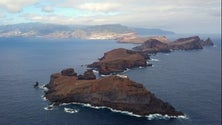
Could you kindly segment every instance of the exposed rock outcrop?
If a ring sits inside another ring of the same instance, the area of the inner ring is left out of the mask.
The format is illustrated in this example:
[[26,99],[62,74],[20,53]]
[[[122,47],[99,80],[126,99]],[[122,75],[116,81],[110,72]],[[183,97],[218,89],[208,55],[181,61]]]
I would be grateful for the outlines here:
[[121,72],[127,69],[128,68],[132,68],[142,66],[148,66],[146,60],[150,58],[149,57],[147,54],[142,54],[144,53],[134,51],[121,48],[117,49],[115,49],[105,53],[103,57],[97,62],[91,63],[93,64],[88,65],[88,67],[93,68],[98,70],[100,74],[105,74],[105,75],[113,73]]
[[154,39],[151,39],[146,41],[140,46],[134,47],[133,49],[138,51],[142,51],[146,53],[150,53],[165,52],[170,52],[170,49],[167,43],[164,43],[158,40]]
[[209,38],[208,37],[205,41],[203,40],[201,41],[201,45],[204,46],[213,46],[214,45],[213,41]]
[[176,40],[172,42],[162,42],[158,40],[151,39],[146,41],[141,45],[133,48],[134,50],[141,51],[147,53],[167,52],[170,52],[170,50],[188,50],[199,49],[203,49],[203,46],[208,45],[213,45],[213,43],[209,38],[206,40],[205,41],[200,39],[198,36],[192,36],[194,37],[181,38]]
[[73,68],[68,68],[61,71],[61,73],[62,75],[67,76],[77,76],[77,74],[74,70]]
[[96,79],[96,77],[92,70],[90,68],[89,70],[85,71],[83,75],[78,75],[78,80],[92,80]]
[[45,94],[45,96],[49,101],[57,103],[67,103],[74,102],[91,104],[93,106],[106,106],[118,110],[127,111],[137,115],[146,116],[146,115],[158,113],[159,114],[173,116],[179,116],[184,115],[182,112],[176,111],[174,107],[173,107],[168,103],[164,102],[156,97],[156,96],[149,91],[141,84],[135,82],[127,78],[116,76],[103,77],[99,79],[91,80],[80,80],[75,76],[65,76],[60,73],[56,73],[51,75],[50,82],[45,86],[49,89]]

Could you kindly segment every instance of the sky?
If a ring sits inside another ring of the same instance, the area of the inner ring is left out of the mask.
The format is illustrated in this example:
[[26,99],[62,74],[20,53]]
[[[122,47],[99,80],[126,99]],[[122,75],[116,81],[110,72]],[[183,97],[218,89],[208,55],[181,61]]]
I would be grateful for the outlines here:
[[158,28],[173,31],[177,33],[221,33],[221,0],[0,0],[0,25],[4,25],[21,23],[34,22],[50,23],[63,24],[98,25],[105,24],[120,24],[132,27],[151,28]]

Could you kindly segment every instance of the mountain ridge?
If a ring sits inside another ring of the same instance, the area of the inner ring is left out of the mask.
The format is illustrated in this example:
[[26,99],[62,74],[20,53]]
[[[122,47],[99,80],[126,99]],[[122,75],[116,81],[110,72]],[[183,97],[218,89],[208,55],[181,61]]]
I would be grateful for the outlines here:
[[94,25],[64,25],[60,24],[42,23],[35,22],[31,23],[23,23],[19,24],[3,25],[0,26],[0,37],[18,37],[16,36],[23,37],[33,37],[54,38],[67,38],[88,39],[116,39],[127,33],[135,33],[137,34],[142,33],[148,35],[161,35],[174,34],[174,32],[162,30],[163,29],[134,28],[126,26],[119,24],[114,24]]

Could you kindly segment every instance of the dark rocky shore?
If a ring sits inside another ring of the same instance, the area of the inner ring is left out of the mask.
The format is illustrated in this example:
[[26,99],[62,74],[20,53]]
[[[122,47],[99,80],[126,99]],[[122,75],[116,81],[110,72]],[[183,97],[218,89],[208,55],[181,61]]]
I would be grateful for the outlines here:
[[[77,73],[74,72],[74,69],[69,68],[64,70],[60,73],[56,73],[51,75],[50,82],[46,86],[48,90],[45,94],[45,96],[49,101],[57,103],[68,103],[73,102],[84,103],[88,103],[94,106],[106,106],[118,110],[131,112],[137,115],[144,116],[157,113],[162,115],[175,116],[180,116],[184,115],[182,112],[176,111],[174,107],[173,107],[168,103],[164,102],[156,97],[156,96],[149,91],[141,84],[135,82],[124,76],[118,75],[104,77],[97,79],[85,80],[79,79]],[[94,77],[94,74],[90,74],[92,75],[90,78]]]

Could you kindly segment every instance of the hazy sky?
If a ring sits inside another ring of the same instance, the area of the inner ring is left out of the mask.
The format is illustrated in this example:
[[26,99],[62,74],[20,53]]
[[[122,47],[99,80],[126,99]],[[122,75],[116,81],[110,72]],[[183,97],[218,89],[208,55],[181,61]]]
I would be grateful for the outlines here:
[[20,23],[31,22],[57,23],[60,24],[81,24],[85,25],[104,24],[112,24],[116,23],[135,27],[158,28],[169,30],[179,33],[221,33],[221,0],[0,0],[0,25]]

